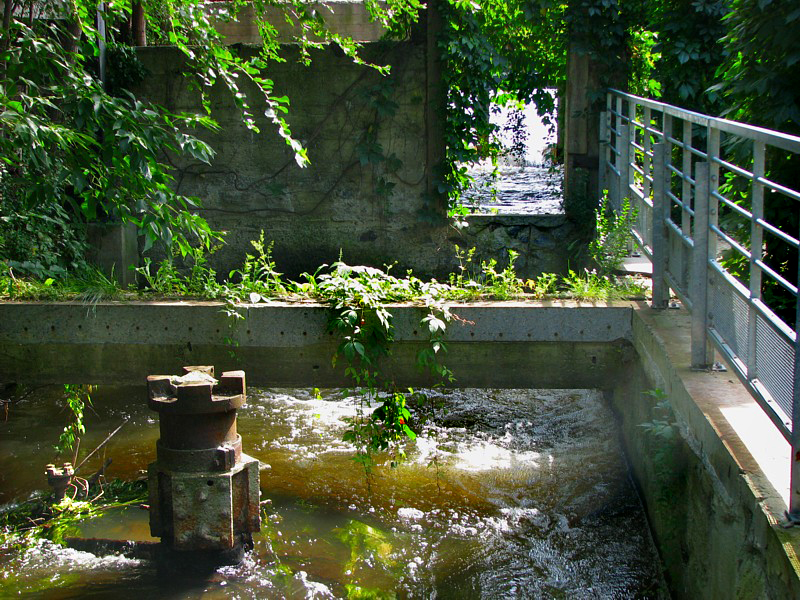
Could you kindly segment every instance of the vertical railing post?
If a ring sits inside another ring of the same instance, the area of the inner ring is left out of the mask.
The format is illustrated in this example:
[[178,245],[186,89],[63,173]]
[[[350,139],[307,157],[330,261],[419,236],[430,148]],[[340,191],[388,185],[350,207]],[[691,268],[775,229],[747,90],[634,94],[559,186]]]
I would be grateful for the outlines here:
[[668,175],[667,170],[667,160],[668,142],[658,142],[653,147],[653,159],[652,163],[653,181],[653,204],[652,235],[653,245],[652,304],[653,308],[662,309],[667,307],[669,299],[669,288],[666,281],[666,268],[668,252],[667,243],[667,227],[666,223],[668,207],[667,196]]
[[598,137],[599,143],[598,155],[600,163],[598,173],[598,184],[597,197],[602,198],[607,187],[609,157],[610,151],[609,147],[610,139],[609,123],[608,121],[610,114],[606,111],[600,112],[599,133]]
[[618,167],[620,174],[618,187],[614,205],[615,212],[620,212],[624,199],[630,197],[631,170],[630,161],[630,131],[628,125],[618,125],[618,133],[619,131],[618,139],[619,163]]
[[757,356],[756,342],[757,310],[754,304],[761,299],[762,272],[760,267],[757,263],[763,259],[763,228],[758,222],[764,215],[764,186],[756,180],[765,175],[765,143],[756,141],[753,147],[753,164],[751,188],[750,258],[749,273],[748,333],[747,344],[747,379],[752,380],[758,378],[756,354]]
[[707,338],[708,308],[708,282],[709,278],[708,267],[709,213],[709,191],[710,173],[709,162],[696,163],[692,261],[689,286],[692,303],[691,326],[691,357],[692,369],[707,369],[713,361],[713,353]]
[[[790,487],[788,514],[790,522],[800,525],[800,337],[797,333],[800,329],[800,292],[797,293],[796,298],[795,339],[794,344],[794,370],[792,394],[792,427],[791,432]],[[800,262],[799,260],[796,284],[800,287]]]

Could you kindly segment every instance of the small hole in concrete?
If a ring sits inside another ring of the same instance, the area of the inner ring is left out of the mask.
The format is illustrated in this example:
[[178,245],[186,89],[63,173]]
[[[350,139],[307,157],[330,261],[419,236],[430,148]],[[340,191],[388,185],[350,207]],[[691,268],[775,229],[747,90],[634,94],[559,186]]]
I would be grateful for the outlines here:
[[251,330],[248,329],[246,333],[249,335],[251,334]]
[[23,328],[24,332],[26,332],[29,330],[27,329],[29,328],[25,327]]
[[166,325],[164,328],[165,331],[168,331],[168,327]]
[[470,336],[473,337],[475,336],[474,330],[473,332],[470,332]]
[[220,330],[218,329],[216,329],[216,333],[220,333]]
[[596,364],[597,362],[597,358],[596,356],[592,356],[591,359],[592,364]]
[[188,326],[188,331],[192,331],[193,328],[190,326],[189,328]]
[[584,335],[584,330],[582,330],[584,329],[580,330],[580,335]]
[[281,330],[280,335],[283,336],[284,334],[283,330],[282,332]]
[[558,335],[558,332],[554,332],[554,337],[558,337],[559,333]]
[[108,330],[110,329],[110,325],[106,325],[106,329]]
[[82,328],[82,326],[80,325],[78,325],[78,329],[81,330]]
[[51,326],[51,331],[55,331],[55,326]]
[[500,333],[499,332],[498,337],[501,338],[503,337],[503,333]]
[[135,329],[138,331],[140,330],[140,327],[138,326],[137,325]]
[[208,486],[212,486],[214,485],[214,481],[212,480],[208,480],[207,483]]
[[417,330],[413,330],[412,334],[416,336],[417,334],[418,336],[418,334]]
[[307,336],[307,332],[305,331],[303,331],[302,335],[305,336]]
[[312,368],[314,370],[318,370],[320,368],[319,365],[313,365]]

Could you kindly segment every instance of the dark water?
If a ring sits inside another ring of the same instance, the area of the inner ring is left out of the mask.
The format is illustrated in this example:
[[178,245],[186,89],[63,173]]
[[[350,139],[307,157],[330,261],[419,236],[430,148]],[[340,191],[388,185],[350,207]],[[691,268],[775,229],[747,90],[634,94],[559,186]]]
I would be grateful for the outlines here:
[[[599,393],[590,391],[460,390],[444,395],[446,410],[438,423],[407,447],[408,459],[397,468],[377,468],[370,495],[361,468],[352,461],[352,447],[341,441],[343,418],[354,414],[354,402],[337,391],[324,392],[322,400],[303,390],[250,390],[248,406],[239,413],[246,452],[262,460],[263,529],[243,564],[221,569],[209,578],[161,578],[148,563],[119,557],[98,557],[45,543],[26,553],[0,548],[0,596],[46,598],[459,598],[663,598],[659,563],[648,534],[643,512],[630,482],[611,415]],[[8,421],[0,425],[0,502],[21,500],[43,484],[43,465],[53,459],[51,446],[63,426],[54,391],[46,388],[11,406]],[[138,393],[98,394],[85,446],[92,447],[125,418],[130,420],[105,451],[113,460],[108,476],[137,478],[153,458],[158,425]],[[148,539],[147,512],[134,506],[84,526],[83,535]]]

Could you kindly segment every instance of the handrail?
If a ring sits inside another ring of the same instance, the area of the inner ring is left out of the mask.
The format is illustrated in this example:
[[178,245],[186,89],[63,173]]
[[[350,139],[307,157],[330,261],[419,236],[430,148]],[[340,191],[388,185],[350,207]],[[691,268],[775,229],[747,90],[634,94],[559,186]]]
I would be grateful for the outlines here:
[[[781,243],[790,252],[800,253],[797,231],[785,231],[780,224],[767,221],[764,205],[780,197],[787,202],[800,201],[800,192],[771,179],[765,167],[768,147],[791,153],[800,161],[800,137],[704,114],[611,89],[600,122],[600,187],[617,211],[626,199],[636,210],[637,217],[631,231],[634,240],[653,263],[653,307],[666,308],[672,290],[690,310],[692,318],[692,366],[699,369],[710,368],[717,352],[724,358],[792,447],[789,520],[800,524],[800,335],[800,317],[790,324],[781,319],[763,299],[763,283],[771,281],[793,297],[800,316],[800,275],[783,272],[765,256],[765,244]],[[747,273],[738,276],[724,267],[723,252],[737,253],[747,264]],[[733,196],[723,183],[735,180],[746,186]],[[732,152],[732,142],[738,142],[739,154]],[[725,222],[738,220],[739,230]],[[743,158],[741,148],[751,149]]]

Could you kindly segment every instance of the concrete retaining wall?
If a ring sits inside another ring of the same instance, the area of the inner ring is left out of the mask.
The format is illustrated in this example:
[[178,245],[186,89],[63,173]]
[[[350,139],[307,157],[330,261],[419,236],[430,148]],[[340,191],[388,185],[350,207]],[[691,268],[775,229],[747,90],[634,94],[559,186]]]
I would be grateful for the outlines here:
[[[690,369],[689,317],[686,311],[654,311],[645,306],[632,314],[632,337],[638,360],[609,396],[620,418],[627,454],[643,499],[673,597],[695,600],[710,599],[800,598],[800,565],[796,556],[800,546],[800,531],[783,529],[786,489],[775,489],[787,485],[790,451],[786,444],[758,406],[730,373],[695,372]],[[742,436],[756,429],[762,434],[746,443]],[[740,432],[733,425],[742,420],[744,427]]]
[[[186,364],[214,364],[218,370],[245,369],[251,385],[324,387],[348,385],[341,366],[335,370],[330,363],[339,341],[326,330],[328,309],[315,304],[260,304],[244,308],[245,320],[236,321],[224,315],[222,303],[157,303],[80,305],[76,304],[0,304],[0,381],[47,383],[70,382],[140,384],[148,374],[177,372]],[[553,306],[531,311],[529,306],[511,304],[459,306],[454,312],[463,320],[448,327],[446,364],[456,373],[458,387],[498,387],[567,388],[598,387],[598,381],[608,384],[619,376],[621,367],[632,359],[628,307]],[[427,332],[419,321],[426,314],[420,307],[398,306],[392,308],[396,332],[389,371],[409,385],[432,384],[431,378],[416,368],[416,352],[426,344]],[[498,379],[498,365],[505,365],[503,377]]]
[[[413,268],[417,275],[442,278],[458,267],[454,246],[478,248],[477,257],[505,262],[508,248],[520,252],[519,273],[528,278],[545,271],[565,272],[568,265],[580,267],[577,250],[587,244],[586,234],[563,217],[472,217],[466,229],[455,229],[446,218],[445,200],[434,193],[436,161],[444,154],[436,92],[438,73],[431,69],[427,37],[420,31],[408,41],[365,44],[362,54],[367,61],[391,65],[391,74],[384,77],[371,69],[357,65],[332,46],[313,51],[310,66],[301,65],[297,46],[282,46],[285,63],[273,63],[266,75],[275,82],[274,94],[291,98],[288,119],[293,135],[307,147],[311,165],[300,169],[287,145],[264,115],[264,103],[253,103],[254,121],[263,133],[257,135],[246,129],[228,91],[218,84],[210,93],[212,115],[222,127],[218,132],[201,135],[218,152],[212,164],[188,163],[176,164],[176,188],[183,194],[199,197],[204,205],[200,212],[216,228],[227,232],[227,244],[211,258],[220,275],[240,266],[262,229],[267,241],[275,241],[274,254],[280,271],[295,277],[343,257],[346,263],[379,266],[396,263],[398,269]],[[203,112],[198,91],[190,90],[190,82],[181,75],[184,60],[174,48],[148,47],[137,50],[149,75],[136,93],[173,111]],[[239,82],[251,97],[257,97],[252,87]],[[240,51],[256,52],[253,46]]]

